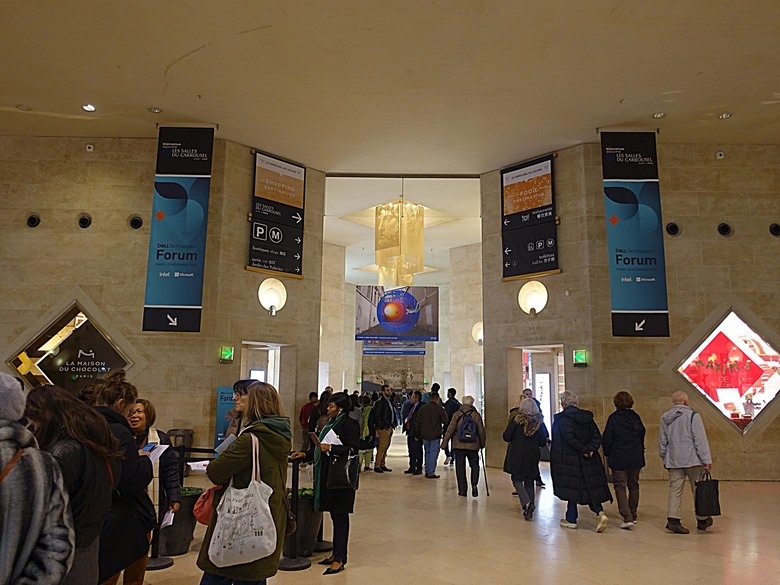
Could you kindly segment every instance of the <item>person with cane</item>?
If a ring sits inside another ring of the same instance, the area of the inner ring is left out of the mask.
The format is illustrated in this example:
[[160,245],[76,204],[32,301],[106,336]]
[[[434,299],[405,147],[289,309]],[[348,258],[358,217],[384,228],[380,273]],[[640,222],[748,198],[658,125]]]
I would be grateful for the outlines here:
[[473,497],[479,497],[478,487],[480,470],[479,453],[484,448],[486,439],[485,428],[480,414],[474,406],[474,397],[464,395],[462,407],[454,414],[441,442],[445,444],[452,438],[454,451],[458,496],[467,497],[467,486],[465,466],[467,459],[470,467],[470,477]]

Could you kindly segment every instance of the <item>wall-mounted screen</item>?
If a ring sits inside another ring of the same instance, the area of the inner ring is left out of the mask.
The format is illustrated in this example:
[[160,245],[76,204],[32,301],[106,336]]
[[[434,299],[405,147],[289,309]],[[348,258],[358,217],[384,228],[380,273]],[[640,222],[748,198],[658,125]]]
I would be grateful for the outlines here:
[[356,290],[355,340],[389,340],[438,341],[439,317],[439,296],[437,287],[403,287],[390,289],[380,286],[372,286],[358,285]]

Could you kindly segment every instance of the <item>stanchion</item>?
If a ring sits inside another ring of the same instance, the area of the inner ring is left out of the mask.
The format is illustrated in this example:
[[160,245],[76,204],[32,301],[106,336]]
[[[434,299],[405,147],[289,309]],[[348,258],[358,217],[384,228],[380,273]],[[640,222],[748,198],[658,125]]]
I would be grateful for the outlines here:
[[159,537],[160,527],[167,508],[162,505],[167,501],[164,495],[164,488],[162,478],[162,473],[158,479],[158,518],[152,533],[151,548],[151,555],[147,562],[146,570],[152,571],[169,568],[175,563],[172,558],[164,556],[159,556]]
[[[308,569],[311,565],[311,561],[304,557],[298,557],[298,548],[297,543],[298,537],[297,532],[291,535],[290,540],[290,557],[282,557],[279,565],[279,569],[285,571],[294,571]],[[291,461],[293,465],[292,472],[291,509],[297,518],[298,514],[299,484],[300,460],[295,459]]]
[[314,552],[329,552],[333,550],[333,544],[331,541],[327,541],[323,539],[323,524],[321,520],[316,542],[313,548]]

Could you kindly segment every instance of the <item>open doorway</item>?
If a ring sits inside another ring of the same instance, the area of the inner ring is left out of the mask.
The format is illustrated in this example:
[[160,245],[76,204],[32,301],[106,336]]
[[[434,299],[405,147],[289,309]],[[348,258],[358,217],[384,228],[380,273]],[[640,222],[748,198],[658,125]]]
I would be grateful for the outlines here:
[[281,347],[276,344],[270,344],[261,342],[247,341],[243,341],[241,349],[241,378],[246,379],[251,378],[272,384],[275,388],[279,388],[279,374],[280,352]]
[[566,388],[563,349],[563,345],[547,345],[525,346],[509,348],[507,357],[508,389],[507,401],[510,407],[515,406],[523,389],[528,388],[532,389],[534,397],[539,402],[546,424],[550,428],[553,416],[560,411],[559,396]]

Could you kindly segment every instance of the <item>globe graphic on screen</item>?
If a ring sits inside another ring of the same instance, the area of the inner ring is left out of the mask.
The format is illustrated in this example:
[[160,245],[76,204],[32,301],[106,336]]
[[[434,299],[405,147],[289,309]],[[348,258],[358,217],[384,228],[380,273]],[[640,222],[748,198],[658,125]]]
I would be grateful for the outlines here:
[[420,308],[418,303],[414,296],[407,292],[402,290],[394,290],[386,293],[382,296],[377,306],[377,317],[381,326],[386,329],[394,333],[403,333],[410,330],[417,324],[420,312]]

